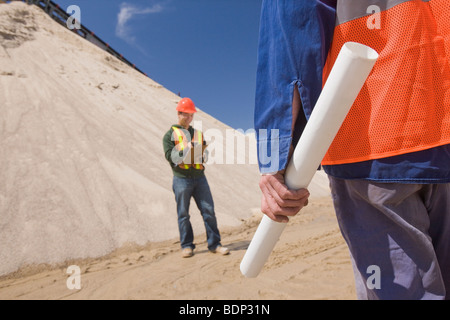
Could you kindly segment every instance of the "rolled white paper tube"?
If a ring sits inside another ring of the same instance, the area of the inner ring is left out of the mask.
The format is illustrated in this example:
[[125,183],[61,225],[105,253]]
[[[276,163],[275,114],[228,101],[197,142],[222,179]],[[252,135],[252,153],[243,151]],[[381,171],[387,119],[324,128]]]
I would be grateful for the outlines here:
[[[352,106],[378,58],[378,53],[370,47],[354,42],[347,42],[343,46],[324,87],[291,158],[285,173],[285,182],[288,188],[297,190],[303,188],[307,188]],[[253,238],[241,263],[240,268],[243,275],[249,278],[256,277],[261,271],[287,224],[276,222],[264,215],[262,220]]]

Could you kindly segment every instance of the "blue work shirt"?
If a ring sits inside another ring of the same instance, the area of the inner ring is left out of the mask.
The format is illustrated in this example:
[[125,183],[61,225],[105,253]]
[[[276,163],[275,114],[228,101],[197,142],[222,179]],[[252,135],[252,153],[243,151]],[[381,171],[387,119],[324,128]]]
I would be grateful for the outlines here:
[[[258,55],[258,63],[255,108],[255,126],[258,144],[258,160],[261,173],[272,173],[286,168],[291,145],[295,146],[306,122],[309,118],[322,89],[322,72],[332,40],[336,17],[336,0],[264,0],[262,6]],[[383,182],[422,183],[439,183],[450,182],[450,144],[426,150],[382,159],[339,165],[323,166],[326,173],[337,178],[350,179],[362,179]],[[298,87],[303,109],[305,121],[297,119],[295,131],[292,133],[292,101],[295,87]]]

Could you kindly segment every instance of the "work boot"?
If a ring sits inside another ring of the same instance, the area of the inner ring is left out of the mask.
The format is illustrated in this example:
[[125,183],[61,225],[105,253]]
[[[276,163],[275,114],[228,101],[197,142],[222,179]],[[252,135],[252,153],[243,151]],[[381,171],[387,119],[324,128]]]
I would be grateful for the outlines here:
[[228,255],[230,252],[228,248],[224,247],[223,247],[220,245],[215,248],[215,249],[209,251],[212,253],[219,253],[223,255]]
[[188,247],[187,248],[183,248],[182,251],[182,257],[185,258],[192,257],[194,255],[193,250],[192,248]]

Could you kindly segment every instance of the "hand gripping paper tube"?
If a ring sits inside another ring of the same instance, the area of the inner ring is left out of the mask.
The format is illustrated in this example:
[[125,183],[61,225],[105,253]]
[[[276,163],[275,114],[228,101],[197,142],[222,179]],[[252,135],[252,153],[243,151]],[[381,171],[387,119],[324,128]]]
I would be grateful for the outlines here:
[[[294,151],[285,173],[285,182],[288,188],[296,190],[308,187],[319,166],[358,95],[378,58],[378,53],[370,47],[354,42],[348,42],[343,45],[336,61],[299,141]],[[254,278],[259,274],[287,224],[276,222],[264,215],[241,263],[240,268],[243,275],[249,278]]]

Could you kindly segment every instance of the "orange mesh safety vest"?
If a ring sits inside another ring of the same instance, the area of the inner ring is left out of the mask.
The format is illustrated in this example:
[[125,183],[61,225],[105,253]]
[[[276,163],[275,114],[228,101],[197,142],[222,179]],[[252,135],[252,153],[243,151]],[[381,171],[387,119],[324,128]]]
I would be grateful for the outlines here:
[[[349,40],[370,46],[380,54],[378,61],[356,100],[322,163],[324,165],[351,163],[388,157],[427,149],[450,143],[450,0],[393,0],[377,1],[355,0],[338,0],[337,21],[333,41],[324,70],[324,84],[343,44]],[[379,6],[369,7],[373,3]]]
[[[173,131],[175,146],[178,151],[183,151],[188,145],[191,141],[187,137],[182,129],[176,127],[172,127]],[[190,163],[186,163],[182,162],[179,167],[186,170],[190,168],[190,167],[194,167],[195,169],[200,170],[204,169],[203,163],[198,163],[194,157],[194,151],[195,150],[191,149]],[[202,132],[198,130],[194,130],[194,137],[192,138],[192,142],[199,145],[203,146],[203,138]],[[202,151],[204,150],[204,146],[202,149]],[[200,159],[203,157],[199,157]]]

